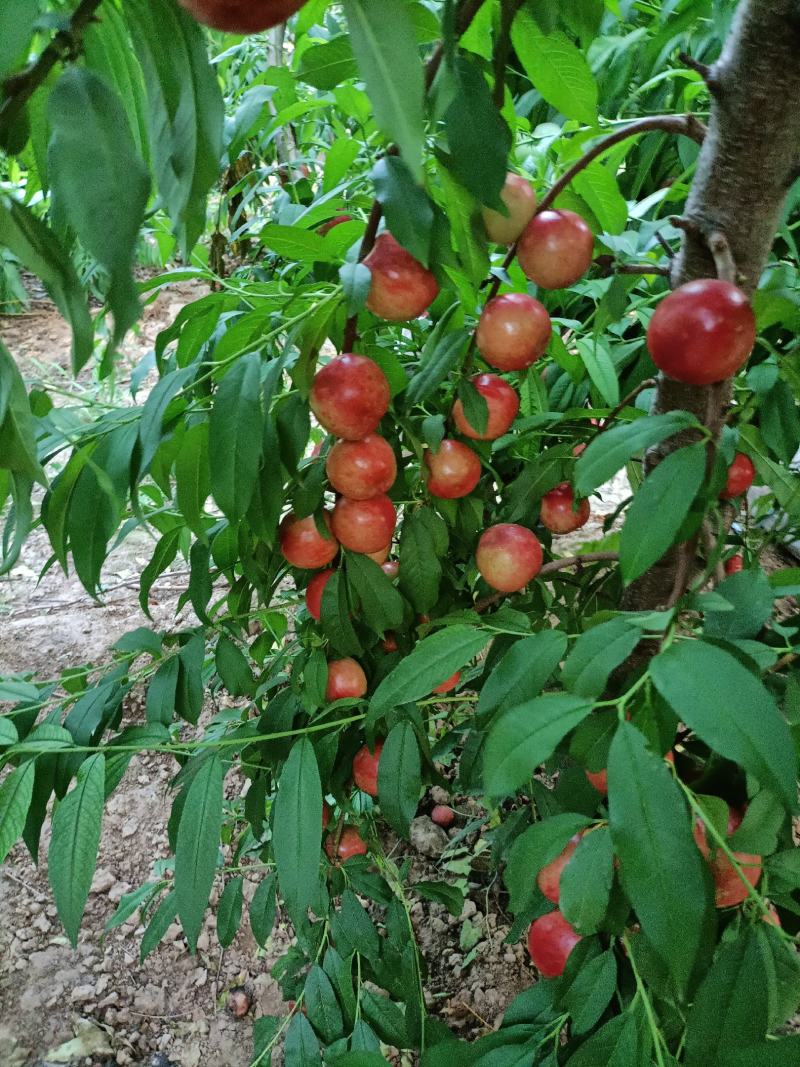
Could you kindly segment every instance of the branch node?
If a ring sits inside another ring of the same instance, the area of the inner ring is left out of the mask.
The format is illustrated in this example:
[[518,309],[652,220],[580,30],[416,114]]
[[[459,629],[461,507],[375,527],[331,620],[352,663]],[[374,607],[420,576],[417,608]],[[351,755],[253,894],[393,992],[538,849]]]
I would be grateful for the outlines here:
[[709,92],[716,96],[720,94],[722,90],[721,82],[715,77],[712,67],[695,59],[686,52],[681,52],[678,58],[683,65],[699,74],[705,82]]
[[719,231],[714,231],[708,235],[707,244],[715,263],[719,279],[736,284],[738,279],[738,273],[735,261],[726,235]]

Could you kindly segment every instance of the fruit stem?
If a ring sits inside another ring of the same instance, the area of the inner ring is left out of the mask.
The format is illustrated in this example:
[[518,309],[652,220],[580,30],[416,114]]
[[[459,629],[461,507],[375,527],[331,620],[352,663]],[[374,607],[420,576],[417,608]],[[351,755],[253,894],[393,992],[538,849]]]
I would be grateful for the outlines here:
[[[604,561],[613,562],[619,560],[619,552],[605,552],[587,553],[580,555],[554,560],[546,564],[541,568],[536,577],[540,578],[574,566],[579,567],[584,564]],[[502,600],[509,594],[500,592],[478,600],[474,605],[474,610],[480,613]]]

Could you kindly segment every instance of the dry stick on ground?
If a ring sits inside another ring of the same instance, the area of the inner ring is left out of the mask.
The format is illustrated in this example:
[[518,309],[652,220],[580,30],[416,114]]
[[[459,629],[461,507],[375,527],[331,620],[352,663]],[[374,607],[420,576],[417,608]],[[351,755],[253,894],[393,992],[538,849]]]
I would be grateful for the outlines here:
[[[741,0],[731,33],[720,60],[710,69],[718,90],[712,95],[711,117],[684,214],[684,237],[680,253],[673,262],[672,280],[674,287],[694,279],[714,277],[718,268],[707,240],[714,233],[724,234],[739,273],[738,283],[749,295],[753,292],[769,256],[788,189],[787,181],[796,167],[800,142],[800,7],[795,0]],[[729,381],[706,387],[676,382],[661,376],[652,413],[659,414],[686,409],[704,423],[715,442],[718,438],[731,393]],[[674,549],[627,589],[622,605],[628,610],[652,610],[667,603],[674,587],[679,551]],[[697,433],[686,430],[647,451],[645,470],[648,475],[662,459],[684,445],[697,440]]]
[[0,106],[0,123],[5,124],[11,123],[20,113],[38,88],[42,85],[58,62],[75,55],[79,49],[84,32],[94,20],[95,14],[103,0],[82,0],[72,17],[67,28],[58,31],[51,42],[32,65],[25,70],[6,79],[2,86],[4,99]]
[[[603,552],[590,553],[553,560],[542,567],[536,576],[538,578],[545,578],[562,570],[575,567],[580,569],[583,565],[598,562],[614,562],[619,560],[619,553],[610,551],[601,551]],[[498,592],[474,602],[474,610],[481,613],[511,594]]]
[[[358,262],[362,262],[374,246],[382,216],[382,206],[376,198],[372,205],[359,252]],[[485,0],[464,0],[457,16],[457,32],[459,36],[466,32]],[[444,53],[444,45],[440,42],[436,47],[426,66],[425,73],[425,85],[426,93],[431,87],[440,68]],[[357,315],[352,315],[347,319],[343,338],[342,351],[347,352],[351,351],[357,338]],[[399,150],[395,144],[387,149],[387,155],[399,155]]]

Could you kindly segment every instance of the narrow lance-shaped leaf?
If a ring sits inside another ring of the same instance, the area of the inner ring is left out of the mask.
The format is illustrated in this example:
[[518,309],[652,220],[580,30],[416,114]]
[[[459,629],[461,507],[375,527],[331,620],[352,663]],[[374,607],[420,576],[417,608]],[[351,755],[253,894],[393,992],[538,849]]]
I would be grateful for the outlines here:
[[216,502],[231,522],[236,522],[245,514],[252,498],[261,455],[262,441],[262,415],[260,403],[260,357],[256,352],[237,360],[233,368],[226,374],[218,388],[210,418],[209,437],[209,451],[211,474],[211,488]]
[[103,81],[90,71],[74,66],[67,69],[51,93],[49,100],[49,115],[53,133],[49,148],[49,165],[56,209],[74,228],[83,245],[110,274],[110,284],[108,297],[115,321],[114,340],[119,340],[138,317],[139,304],[132,273],[133,255],[150,189],[149,174],[136,149],[121,101]]
[[4,861],[10,850],[23,832],[32,796],[35,773],[35,760],[27,760],[5,778],[0,787],[0,864]]
[[302,738],[293,747],[280,776],[279,787],[274,807],[273,847],[281,891],[289,914],[296,921],[301,920],[318,895],[319,861],[319,845],[322,823],[322,793],[319,771],[313,746],[307,738]]
[[693,838],[691,821],[687,806],[664,761],[647,748],[643,737],[634,726],[622,722],[611,745],[608,770],[609,820],[614,848],[619,860],[622,885],[640,921],[643,932],[670,971],[680,992],[684,994],[708,932],[708,924],[713,913],[708,876],[704,876],[703,860]]
[[48,876],[60,917],[71,942],[75,946],[95,870],[100,839],[104,799],[105,764],[103,755],[97,754],[88,758],[79,769],[75,786],[59,804],[53,816],[51,841],[48,853]]
[[178,913],[191,950],[195,950],[213,883],[219,848],[223,801],[223,767],[218,755],[206,759],[193,779],[187,793],[178,829],[175,860],[175,889]]
[[378,785],[381,808],[388,823],[403,836],[408,836],[411,821],[416,813],[421,789],[421,766],[418,741],[413,726],[408,721],[399,723],[392,728],[384,744],[378,768]]

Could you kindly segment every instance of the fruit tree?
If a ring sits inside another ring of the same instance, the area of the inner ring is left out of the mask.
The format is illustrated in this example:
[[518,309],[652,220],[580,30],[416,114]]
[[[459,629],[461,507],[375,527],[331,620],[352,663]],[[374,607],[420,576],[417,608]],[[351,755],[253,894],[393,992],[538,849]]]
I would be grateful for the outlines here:
[[[74,383],[51,389],[21,373],[15,355],[0,344],[0,571],[15,568],[35,527],[47,532],[54,566],[75,572],[88,592],[102,599],[107,555],[135,530],[153,538],[138,588],[145,617],[153,585],[180,559],[192,622],[162,632],[144,624],[115,643],[105,661],[46,680],[24,672],[0,680],[0,862],[20,839],[38,862],[45,819],[52,820],[47,872],[64,931],[76,942],[94,871],[105,805],[141,751],[171,758],[170,861],[122,900],[114,924],[140,912],[150,952],[176,918],[194,952],[213,888],[221,893],[216,925],[224,945],[246,920],[263,946],[281,908],[295,939],[277,967],[287,1013],[255,1019],[253,1064],[267,1064],[282,1045],[288,1066],[420,1063],[424,1067],[800,1064],[800,1040],[784,1027],[800,1004],[800,852],[795,846],[800,698],[800,573],[784,550],[799,531],[800,319],[800,8],[796,0],[179,0],[23,0],[0,7],[0,290],[11,302],[24,271],[37,275],[71,326]],[[530,957],[530,981],[496,1023],[463,1040],[436,1008],[412,910],[420,899],[460,915],[467,890],[485,889]],[[121,346],[149,301],[176,281],[190,280],[198,292],[132,374],[130,396],[118,384]],[[482,860],[461,877],[413,878],[408,839],[419,817]],[[244,882],[259,882],[244,920]],[[132,694],[146,693],[142,715],[131,713]],[[625,490],[608,506],[609,482]]]

